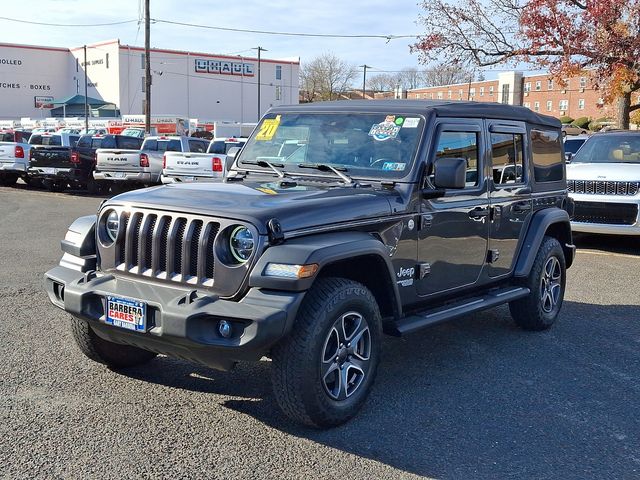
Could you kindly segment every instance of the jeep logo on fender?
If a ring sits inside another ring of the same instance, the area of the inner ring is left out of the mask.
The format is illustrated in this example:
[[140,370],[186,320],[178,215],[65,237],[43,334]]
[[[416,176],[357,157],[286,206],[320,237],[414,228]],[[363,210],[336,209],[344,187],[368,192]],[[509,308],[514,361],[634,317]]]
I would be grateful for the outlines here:
[[128,158],[124,157],[107,157],[106,161],[121,162],[126,162]]
[[398,279],[399,278],[408,277],[412,278],[414,276],[415,272],[415,268],[414,267],[408,268],[403,268],[402,266],[397,274]]

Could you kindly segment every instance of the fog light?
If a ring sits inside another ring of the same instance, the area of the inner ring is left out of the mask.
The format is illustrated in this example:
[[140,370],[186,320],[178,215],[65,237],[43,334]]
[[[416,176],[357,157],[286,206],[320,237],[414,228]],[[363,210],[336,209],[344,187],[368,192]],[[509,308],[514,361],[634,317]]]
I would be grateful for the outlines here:
[[220,320],[218,326],[218,330],[220,334],[223,338],[229,338],[231,335],[232,331],[230,323],[225,320]]

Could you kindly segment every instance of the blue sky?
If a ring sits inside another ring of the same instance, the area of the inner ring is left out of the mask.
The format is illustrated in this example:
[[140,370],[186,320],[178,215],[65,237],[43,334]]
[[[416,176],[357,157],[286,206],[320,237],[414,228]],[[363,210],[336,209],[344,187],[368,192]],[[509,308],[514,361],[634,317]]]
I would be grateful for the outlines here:
[[[151,16],[158,19],[247,29],[315,33],[354,34],[411,34],[422,33],[416,23],[420,10],[416,0],[326,0],[315,2],[296,2],[289,0],[238,0],[231,2],[208,0],[151,0]],[[269,50],[263,56],[272,58],[301,57],[302,62],[325,52],[330,52],[355,65],[368,64],[376,70],[399,70],[404,67],[419,67],[417,55],[409,53],[410,39],[400,39],[387,42],[381,39],[335,39],[288,37],[198,29],[157,23],[152,26],[151,42],[153,47],[227,54],[252,55],[251,48],[259,45]],[[14,18],[53,23],[95,23],[134,19],[138,18],[138,0],[22,0],[17,8],[6,9],[0,15]],[[1,40],[7,42],[70,47],[119,37],[122,43],[142,46],[144,42],[143,25],[139,31],[136,23],[105,27],[69,28],[29,25],[0,20]]]

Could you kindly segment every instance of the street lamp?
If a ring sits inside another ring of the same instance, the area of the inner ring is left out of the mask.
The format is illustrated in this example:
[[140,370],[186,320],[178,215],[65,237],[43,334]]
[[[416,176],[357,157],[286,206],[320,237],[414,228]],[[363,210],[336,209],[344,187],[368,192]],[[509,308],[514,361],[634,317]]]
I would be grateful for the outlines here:
[[251,49],[253,50],[257,50],[258,53],[257,58],[257,105],[258,121],[260,120],[261,114],[261,51],[269,51],[259,46]]

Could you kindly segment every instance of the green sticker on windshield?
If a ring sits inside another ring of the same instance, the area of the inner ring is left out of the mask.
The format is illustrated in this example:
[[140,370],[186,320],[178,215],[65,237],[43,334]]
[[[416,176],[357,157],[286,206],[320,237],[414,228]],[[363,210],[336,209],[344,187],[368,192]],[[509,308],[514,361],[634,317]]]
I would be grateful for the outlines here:
[[401,126],[403,124],[404,120],[404,118],[402,117],[397,117],[395,121],[395,124],[399,126]]

